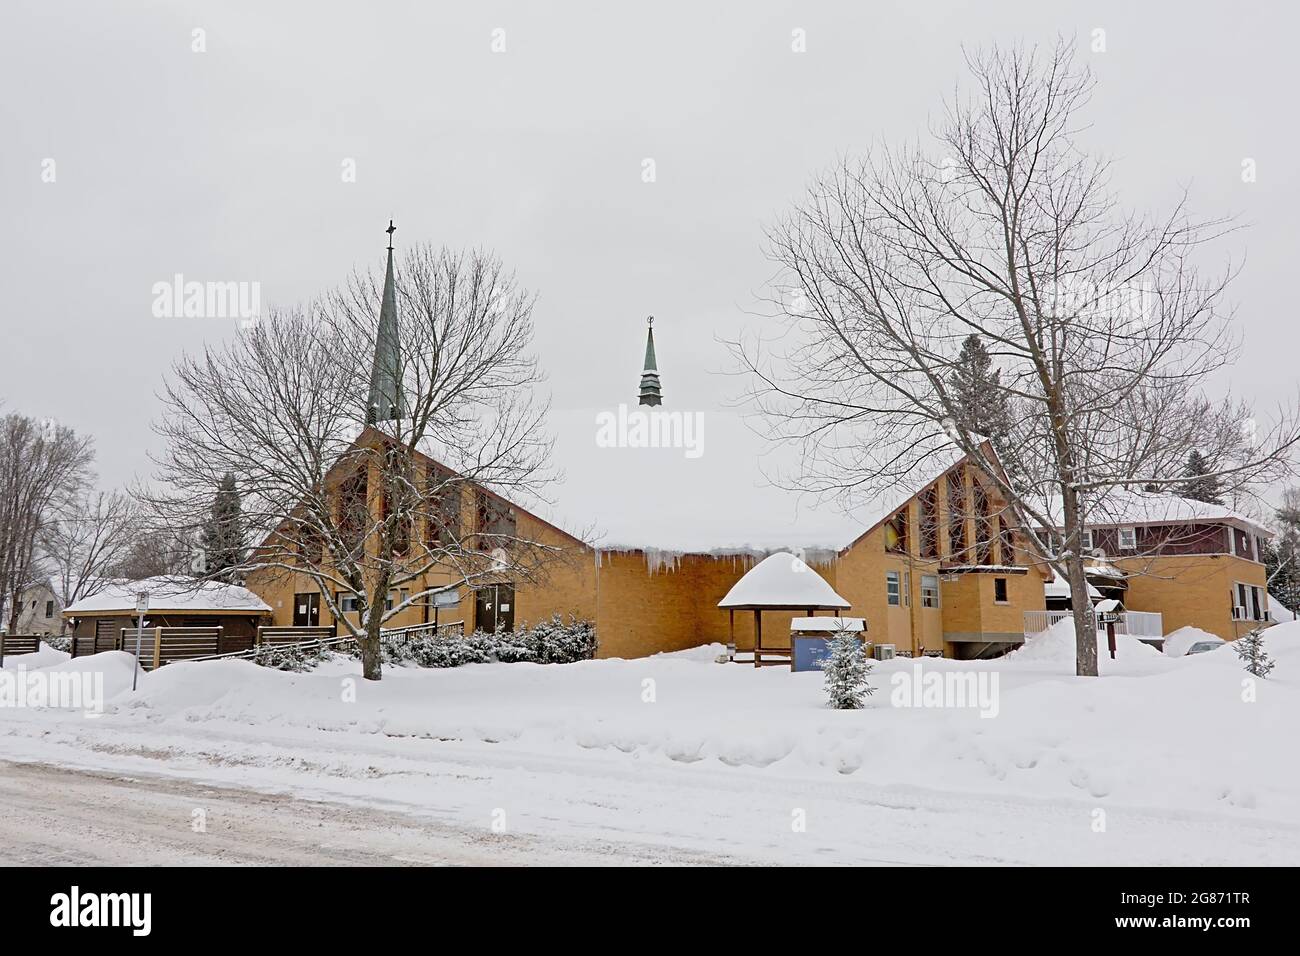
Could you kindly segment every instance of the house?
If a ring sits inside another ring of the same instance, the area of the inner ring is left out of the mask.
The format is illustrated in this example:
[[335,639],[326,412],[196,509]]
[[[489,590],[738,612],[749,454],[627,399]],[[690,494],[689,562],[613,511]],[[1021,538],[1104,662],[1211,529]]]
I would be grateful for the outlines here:
[[1167,494],[1117,489],[1089,513],[1080,548],[1089,558],[1089,582],[1106,596],[1118,598],[1127,610],[1161,613],[1164,634],[1192,625],[1230,641],[1271,621],[1262,551],[1272,532],[1257,522],[1226,507]]
[[62,606],[58,596],[48,583],[40,583],[24,590],[19,600],[20,607],[15,630],[16,635],[49,637],[62,633],[63,620],[61,616]]

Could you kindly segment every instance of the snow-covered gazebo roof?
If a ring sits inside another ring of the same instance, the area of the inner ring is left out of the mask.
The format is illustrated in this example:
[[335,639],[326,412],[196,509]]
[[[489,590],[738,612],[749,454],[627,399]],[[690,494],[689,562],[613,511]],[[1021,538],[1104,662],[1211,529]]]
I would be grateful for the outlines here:
[[719,608],[735,610],[743,609],[762,610],[841,609],[851,607],[850,602],[838,595],[821,576],[798,557],[788,552],[777,552],[764,559],[748,571],[730,590],[718,604]]

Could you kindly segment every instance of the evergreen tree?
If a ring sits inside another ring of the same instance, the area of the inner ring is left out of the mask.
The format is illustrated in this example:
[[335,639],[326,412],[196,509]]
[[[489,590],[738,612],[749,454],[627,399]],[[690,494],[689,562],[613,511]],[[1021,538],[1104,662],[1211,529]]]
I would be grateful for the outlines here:
[[953,396],[953,406],[961,410],[958,423],[969,431],[989,438],[999,452],[1003,451],[1011,420],[1007,395],[1000,383],[1001,372],[992,367],[992,358],[979,335],[971,334],[964,341],[948,378],[948,386]]
[[829,641],[829,653],[821,663],[829,707],[836,709],[859,709],[863,706],[864,698],[874,692],[874,688],[868,685],[867,681],[872,665],[866,656],[863,644],[856,633],[841,627]]
[[1274,666],[1274,662],[1265,652],[1264,645],[1263,628],[1257,628],[1245,636],[1233,642],[1233,648],[1239,658],[1245,663],[1247,671],[1254,676],[1265,679]]
[[1188,479],[1183,485],[1179,493],[1184,498],[1219,505],[1223,504],[1221,483],[1218,477],[1212,475],[1209,463],[1198,450],[1193,449],[1189,455],[1183,476]]
[[234,569],[239,567],[244,559],[245,541],[240,501],[233,473],[227,473],[223,478],[216,493],[209,517],[201,529],[200,543],[204,551],[207,576],[234,583]]

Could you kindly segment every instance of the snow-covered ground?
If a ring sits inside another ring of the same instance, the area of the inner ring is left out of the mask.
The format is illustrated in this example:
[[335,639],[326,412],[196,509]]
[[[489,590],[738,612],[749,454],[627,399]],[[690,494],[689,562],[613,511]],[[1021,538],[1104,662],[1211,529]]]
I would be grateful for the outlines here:
[[[70,661],[53,650],[25,659],[48,673],[102,673],[107,703],[102,716],[33,706],[0,710],[0,758],[130,774],[177,777],[405,812],[471,831],[614,840],[729,859],[777,862],[1300,863],[1300,767],[1288,756],[1292,732],[1300,722],[1300,622],[1270,629],[1266,646],[1278,666],[1248,694],[1241,664],[1229,646],[1189,657],[1171,657],[1123,637],[1114,662],[1101,649],[1101,679],[1075,679],[1068,620],[1004,659],[982,662],[896,660],[875,665],[867,709],[840,713],[824,709],[820,675],[715,663],[717,646],[631,661],[607,660],[565,665],[495,664],[440,670],[389,668],[378,685],[359,680],[355,661],[335,660],[306,675],[285,674],[237,661],[168,665],[130,691],[131,658],[118,652]],[[951,704],[957,678],[978,707],[898,706],[905,702]],[[928,695],[948,679],[949,699]]]

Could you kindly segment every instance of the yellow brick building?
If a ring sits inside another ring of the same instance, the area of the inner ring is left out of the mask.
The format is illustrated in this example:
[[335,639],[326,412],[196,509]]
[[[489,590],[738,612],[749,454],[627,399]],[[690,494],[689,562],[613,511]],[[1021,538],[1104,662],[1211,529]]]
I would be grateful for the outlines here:
[[[843,614],[866,618],[869,642],[894,645],[899,655],[969,658],[1001,654],[1024,641],[1025,612],[1045,610],[1045,587],[1053,573],[1009,520],[992,482],[963,458],[907,498],[843,549],[800,553],[805,562],[853,606]],[[717,605],[736,582],[769,552],[737,551],[698,553],[595,547],[522,508],[492,496],[509,515],[515,534],[552,548],[552,558],[532,580],[514,580],[507,574],[416,602],[385,624],[390,628],[457,622],[464,631],[519,628],[558,613],[595,622],[600,656],[632,658],[735,638],[738,651],[753,647],[753,620],[747,613],[731,616]],[[1267,532],[1238,516],[1196,504],[1175,513],[1092,528],[1090,545],[1100,553],[1110,544],[1110,562],[1124,574],[1126,608],[1163,613],[1165,632],[1190,624],[1231,640],[1261,621],[1268,602],[1259,549]],[[274,626],[338,625],[308,575],[265,568],[251,574],[246,584],[272,608]],[[790,620],[801,611],[764,613],[764,647],[788,646]],[[456,578],[436,571],[404,586],[410,593],[451,584]],[[1171,525],[1185,529],[1177,541],[1186,553],[1160,553]],[[1139,543],[1128,553],[1120,548],[1121,527],[1127,545],[1131,528]],[[415,456],[421,470],[442,467],[423,455]],[[475,521],[476,509],[465,505],[466,522]],[[359,441],[382,440],[372,428]],[[409,595],[395,592],[390,599],[399,603]]]

